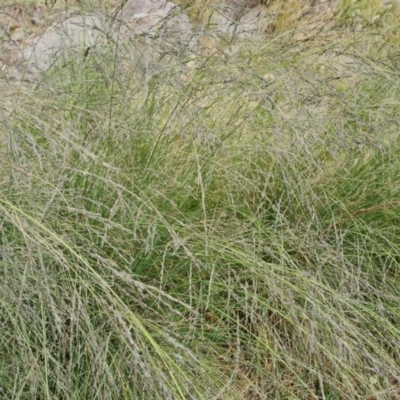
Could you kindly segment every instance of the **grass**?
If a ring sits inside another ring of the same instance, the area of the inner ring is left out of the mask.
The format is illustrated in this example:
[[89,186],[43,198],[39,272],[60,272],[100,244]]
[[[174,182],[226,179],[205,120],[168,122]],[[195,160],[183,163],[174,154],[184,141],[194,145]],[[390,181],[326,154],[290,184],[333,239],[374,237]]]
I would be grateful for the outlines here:
[[[0,395],[7,399],[395,399],[400,397],[399,378],[400,307],[399,303],[400,219],[399,81],[397,15],[393,9],[372,24],[369,18],[359,29],[342,13],[314,35],[298,25],[263,39],[224,44],[223,39],[203,52],[162,54],[150,69],[144,57],[128,58],[144,49],[134,41],[91,52],[86,59],[49,70],[39,86],[15,92],[5,84],[1,119],[0,212]],[[369,9],[366,0],[357,6]]]

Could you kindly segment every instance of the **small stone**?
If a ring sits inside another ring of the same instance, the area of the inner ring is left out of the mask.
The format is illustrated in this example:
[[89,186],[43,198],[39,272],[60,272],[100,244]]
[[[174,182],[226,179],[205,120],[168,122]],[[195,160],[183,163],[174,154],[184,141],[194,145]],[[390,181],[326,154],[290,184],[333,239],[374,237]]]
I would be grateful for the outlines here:
[[268,84],[273,83],[276,79],[275,75],[272,74],[272,73],[268,73],[264,75],[263,78]]
[[38,17],[31,17],[30,21],[33,25],[38,26],[39,26],[43,24],[43,20],[42,22]]
[[24,40],[25,37],[23,29],[16,29],[18,30],[14,30],[10,36],[11,40],[15,42]]
[[134,14],[133,17],[134,20],[140,20],[144,18],[148,17],[149,14],[147,13],[136,13],[138,14]]

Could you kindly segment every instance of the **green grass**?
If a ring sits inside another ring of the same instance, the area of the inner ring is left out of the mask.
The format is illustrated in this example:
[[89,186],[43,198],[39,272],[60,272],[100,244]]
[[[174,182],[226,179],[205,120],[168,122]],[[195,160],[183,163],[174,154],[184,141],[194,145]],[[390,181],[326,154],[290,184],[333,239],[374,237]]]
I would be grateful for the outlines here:
[[290,32],[254,42],[238,42],[227,59],[215,48],[203,55],[166,54],[149,69],[145,59],[126,59],[139,48],[102,49],[101,56],[94,50],[87,59],[48,72],[39,86],[16,93],[6,86],[7,105],[0,109],[0,324],[0,398],[9,399],[383,399],[399,397],[400,288],[400,154],[398,130],[400,85],[394,25],[396,14],[390,14],[390,24],[373,25],[351,35],[340,19],[340,29],[321,32],[310,40],[297,40]]

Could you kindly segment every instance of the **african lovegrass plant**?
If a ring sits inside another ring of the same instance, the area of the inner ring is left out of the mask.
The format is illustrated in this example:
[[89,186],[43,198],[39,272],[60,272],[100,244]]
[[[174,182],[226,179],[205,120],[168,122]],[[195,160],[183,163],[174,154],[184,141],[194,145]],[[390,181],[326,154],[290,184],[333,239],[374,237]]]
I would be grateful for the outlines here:
[[84,61],[50,72],[34,90],[20,91],[17,98],[2,109],[0,194],[1,268],[0,393],[3,398],[18,399],[368,399],[397,398],[399,390],[399,248],[400,156],[398,148],[398,67],[385,37],[352,36],[351,51],[348,36],[337,33],[294,43],[287,34],[268,41],[238,43],[225,57],[219,49],[190,59],[176,55],[158,60],[157,69],[145,69],[139,60],[129,70],[121,52],[112,48],[97,59],[95,51]]

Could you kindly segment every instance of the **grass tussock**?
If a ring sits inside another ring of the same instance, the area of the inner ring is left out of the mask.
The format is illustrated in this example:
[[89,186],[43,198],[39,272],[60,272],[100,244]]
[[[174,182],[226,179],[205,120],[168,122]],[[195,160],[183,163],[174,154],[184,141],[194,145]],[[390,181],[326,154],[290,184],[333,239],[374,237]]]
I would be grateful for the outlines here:
[[0,323],[0,395],[6,399],[394,399],[400,397],[399,380],[400,305],[399,300],[400,225],[399,72],[394,24],[376,24],[360,32],[342,26],[305,39],[289,33],[219,48],[206,55],[163,54],[150,69],[145,57],[129,61],[121,44],[50,70],[34,89],[13,91],[5,85],[0,130]]

